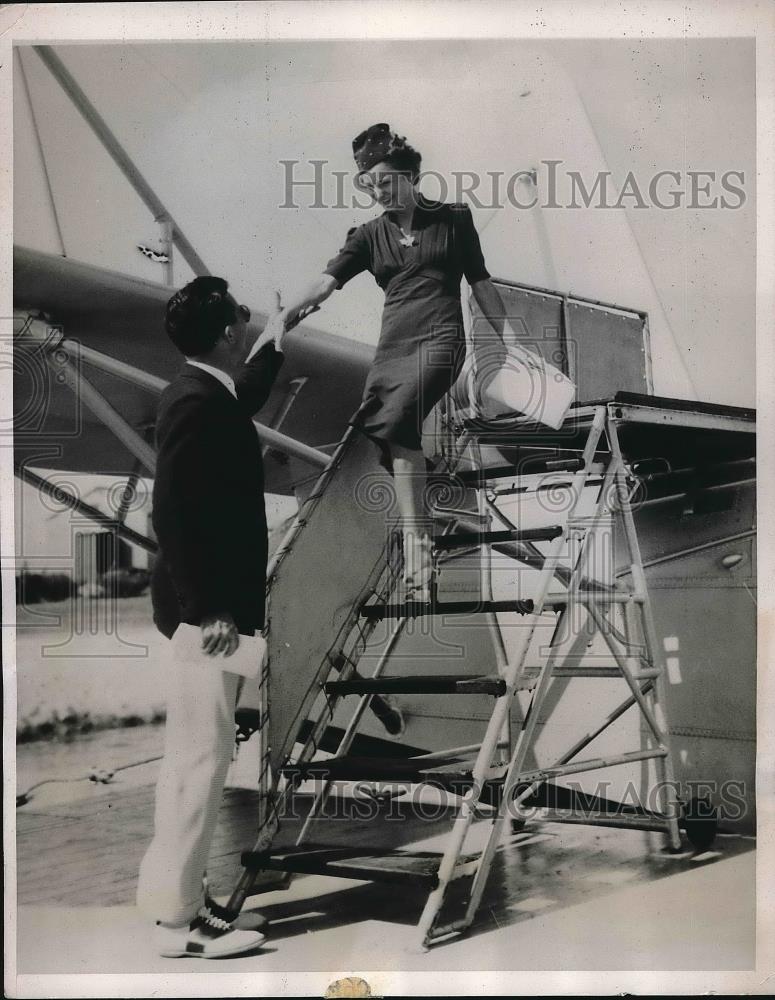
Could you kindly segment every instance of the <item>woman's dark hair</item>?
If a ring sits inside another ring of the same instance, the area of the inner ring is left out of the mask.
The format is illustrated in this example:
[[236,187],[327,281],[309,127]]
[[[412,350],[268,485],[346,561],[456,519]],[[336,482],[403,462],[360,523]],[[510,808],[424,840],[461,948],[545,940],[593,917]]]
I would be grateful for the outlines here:
[[419,176],[422,159],[421,154],[410,145],[407,144],[396,147],[386,155],[383,161],[396,171],[405,172],[409,174],[413,182],[416,182]]
[[166,308],[165,329],[175,346],[186,356],[195,356],[210,352],[227,327],[237,320],[237,308],[227,296],[228,284],[224,279],[212,276],[201,276],[196,278],[175,294],[169,301]]

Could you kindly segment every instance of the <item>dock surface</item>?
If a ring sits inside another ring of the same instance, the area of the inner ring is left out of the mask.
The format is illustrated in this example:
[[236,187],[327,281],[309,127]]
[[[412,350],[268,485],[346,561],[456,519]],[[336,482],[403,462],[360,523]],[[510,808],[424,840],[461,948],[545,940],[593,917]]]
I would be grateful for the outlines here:
[[[749,838],[722,835],[705,855],[667,853],[660,835],[542,822],[536,817],[520,832],[506,832],[475,922],[467,935],[436,946],[424,954],[415,951],[415,928],[426,894],[323,876],[298,876],[288,889],[250,897],[244,911],[261,910],[272,922],[269,938],[258,952],[228,961],[228,971],[340,971],[344,969],[491,970],[733,970],[753,968],[755,935],[755,851]],[[17,810],[18,916],[18,969],[20,973],[147,973],[225,971],[223,964],[161,959],[151,948],[151,930],[133,905],[139,861],[151,837],[156,763],[119,774],[114,784],[55,786]],[[239,855],[254,839],[257,793],[244,788],[226,788],[208,873],[213,893],[221,899],[229,894],[240,872]],[[326,843],[352,830],[343,843],[438,850],[447,818],[432,826],[411,813],[410,803],[397,798],[390,806],[395,822],[349,821],[326,820]],[[277,844],[290,844],[302,817],[284,821]],[[479,822],[473,837],[484,836],[486,822]],[[353,801],[344,799],[342,810],[351,810]]]

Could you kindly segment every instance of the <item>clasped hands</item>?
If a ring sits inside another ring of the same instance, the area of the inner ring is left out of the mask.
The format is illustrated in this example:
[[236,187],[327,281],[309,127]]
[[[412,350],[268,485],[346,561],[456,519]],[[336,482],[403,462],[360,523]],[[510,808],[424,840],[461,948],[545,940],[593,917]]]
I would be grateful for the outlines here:
[[304,318],[311,313],[318,310],[319,306],[311,305],[290,312],[282,307],[281,295],[279,291],[275,291],[275,310],[269,315],[264,329],[257,339],[250,352],[247,361],[251,360],[261,349],[270,343],[274,343],[275,349],[281,352],[283,338],[286,332],[294,327]]

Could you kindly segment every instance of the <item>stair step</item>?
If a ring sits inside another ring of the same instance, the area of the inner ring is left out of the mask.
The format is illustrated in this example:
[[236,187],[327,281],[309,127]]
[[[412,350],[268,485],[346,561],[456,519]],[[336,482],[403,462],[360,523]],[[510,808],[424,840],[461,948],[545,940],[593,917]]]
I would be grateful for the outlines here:
[[446,786],[459,782],[470,783],[473,769],[473,759],[456,755],[446,756],[438,755],[426,761],[421,757],[411,758],[376,758],[349,755],[323,760],[287,765],[281,769],[282,774],[288,779],[303,780],[308,779],[354,781],[379,781],[417,784],[444,779],[440,782]]
[[556,454],[559,449],[564,452],[581,449],[588,436],[593,413],[590,409],[583,413],[571,411],[563,426],[559,431],[537,422],[530,422],[523,417],[514,417],[507,415],[485,419],[481,417],[463,420],[460,424],[460,429],[466,431],[479,442],[511,447],[523,446],[534,451],[541,447],[551,454]]
[[405,617],[412,618],[435,615],[461,615],[480,614],[492,612],[511,612],[524,615],[532,612],[535,604],[531,599],[519,600],[483,601],[477,598],[466,601],[450,601],[429,603],[405,602],[364,604],[359,611],[362,617],[371,619],[398,618]]
[[[425,603],[396,601],[388,604],[378,602],[362,604],[360,616],[369,619],[390,619],[448,615],[467,615],[491,613],[516,613],[524,615],[534,612],[534,603],[532,599],[516,600],[498,600],[488,601],[472,598],[465,601],[440,601]],[[543,608],[544,612],[556,611],[570,604],[591,601],[600,604],[645,604],[645,596],[630,591],[589,587],[582,587],[571,593],[551,593],[546,596]]]
[[[399,744],[393,741],[371,736],[357,732],[352,741],[349,751],[355,755],[388,758],[393,758],[397,756],[412,757],[420,755],[427,752],[425,748],[414,746],[403,741]],[[339,726],[328,725],[316,742],[317,749],[327,753],[336,753],[340,746],[346,730]],[[296,742],[303,744],[308,740],[313,730],[312,720],[306,719],[301,723]]]
[[551,526],[544,528],[517,530],[505,530],[486,532],[457,532],[452,534],[436,536],[432,544],[439,550],[446,550],[473,545],[493,544],[514,541],[532,542],[539,541],[550,541],[562,534],[562,526]]
[[590,601],[601,604],[642,604],[646,601],[644,596],[629,591],[598,587],[581,587],[570,593],[549,593],[544,603],[544,607],[551,609],[583,601]]
[[505,429],[517,429],[521,432],[530,433],[543,432],[547,436],[553,432],[544,425],[534,421],[530,421],[523,416],[506,414],[489,418],[482,415],[464,418],[460,423],[461,428],[472,433]]
[[[303,845],[284,852],[267,853],[257,852],[244,852],[241,859],[244,868],[255,870],[275,870],[306,874],[326,875],[368,881],[417,885],[429,890],[438,886],[438,871],[442,856],[439,852],[417,852],[382,850],[374,848],[354,849],[350,847],[342,848],[323,845]],[[455,874],[459,876],[470,873],[470,868],[478,861],[478,854],[459,857]]]
[[506,693],[506,684],[504,679],[496,675],[413,675],[411,676],[391,676],[343,681],[333,681],[325,684],[325,689],[328,694],[340,696],[371,694],[376,692],[394,694],[484,694],[500,697]]
[[454,478],[460,481],[463,485],[475,488],[491,481],[507,478],[512,479],[518,479],[522,476],[565,471],[570,472],[577,471],[583,467],[583,461],[579,458],[552,459],[544,457],[522,460],[518,464],[500,465],[460,471],[456,473]]

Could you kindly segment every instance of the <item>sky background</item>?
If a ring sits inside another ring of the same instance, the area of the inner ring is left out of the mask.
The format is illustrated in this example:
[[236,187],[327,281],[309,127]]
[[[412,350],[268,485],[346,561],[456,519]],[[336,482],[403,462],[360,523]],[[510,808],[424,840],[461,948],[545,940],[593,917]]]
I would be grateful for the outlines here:
[[[289,292],[317,274],[340,246],[349,227],[375,215],[374,209],[309,207],[311,195],[300,192],[300,209],[279,208],[284,199],[283,159],[328,160],[326,171],[351,171],[351,138],[374,121],[387,121],[422,151],[424,167],[450,178],[454,171],[513,173],[539,166],[538,197],[546,191],[545,160],[562,160],[561,170],[578,170],[590,185],[599,170],[611,170],[615,190],[631,170],[644,192],[656,170],[677,170],[686,189],[686,170],[745,171],[746,204],[738,209],[554,209],[478,208],[469,196],[489,270],[494,276],[558,289],[649,311],[656,392],[740,405],[754,404],[755,184],[755,71],[753,39],[412,41],[197,43],[58,46],[59,54],[211,269],[228,277],[238,297],[257,308],[268,307],[275,286]],[[158,246],[158,227],[32,50],[20,52],[68,256],[162,281],[162,268],[139,255],[136,243]],[[14,223],[16,243],[61,253],[17,55],[14,70]],[[362,275],[326,303],[314,323],[338,335],[376,344],[382,295],[369,275]],[[177,257],[176,284],[191,276]]]

